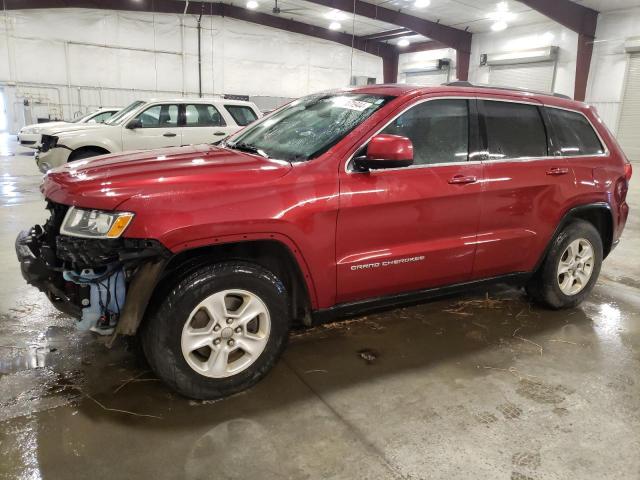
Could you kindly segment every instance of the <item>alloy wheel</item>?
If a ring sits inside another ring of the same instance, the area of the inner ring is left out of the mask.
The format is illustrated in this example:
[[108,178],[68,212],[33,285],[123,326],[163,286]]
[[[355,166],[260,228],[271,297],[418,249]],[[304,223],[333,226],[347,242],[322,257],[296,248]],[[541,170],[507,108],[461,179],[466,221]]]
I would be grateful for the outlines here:
[[269,312],[264,302],[255,294],[246,290],[232,289],[218,292],[206,297],[192,311],[182,330],[181,345],[183,356],[191,368],[202,375],[212,378],[225,378],[239,373],[247,369],[263,352],[268,342],[271,325]]
[[567,246],[560,258],[557,270],[557,281],[560,289],[565,295],[569,296],[576,295],[586,287],[592,275],[595,261],[593,246],[587,239],[581,238],[573,241]]

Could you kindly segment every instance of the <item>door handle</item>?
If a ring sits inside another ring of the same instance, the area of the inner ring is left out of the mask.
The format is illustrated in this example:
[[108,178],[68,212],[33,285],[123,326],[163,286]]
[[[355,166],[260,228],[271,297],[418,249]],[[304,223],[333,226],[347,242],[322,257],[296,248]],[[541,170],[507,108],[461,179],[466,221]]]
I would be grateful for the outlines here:
[[546,174],[555,176],[564,175],[569,173],[569,169],[565,167],[552,167],[546,171]]
[[213,135],[216,136],[223,136],[227,134],[224,132],[214,132]]
[[468,184],[477,182],[477,178],[474,176],[455,175],[455,176],[449,179],[448,182],[450,184]]
[[164,137],[176,137],[176,134],[174,133],[168,132],[163,134]]

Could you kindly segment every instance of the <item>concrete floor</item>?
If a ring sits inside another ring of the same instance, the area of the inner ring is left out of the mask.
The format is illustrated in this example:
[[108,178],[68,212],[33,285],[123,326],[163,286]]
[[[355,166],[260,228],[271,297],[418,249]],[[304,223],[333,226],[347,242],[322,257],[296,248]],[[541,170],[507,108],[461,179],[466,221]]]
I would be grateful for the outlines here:
[[266,379],[249,391],[218,402],[195,402],[179,397],[165,388],[123,344],[109,351],[93,336],[76,333],[71,321],[51,308],[43,295],[23,283],[12,245],[17,231],[43,220],[46,214],[38,190],[40,179],[30,153],[3,136],[0,140],[1,213],[0,248],[0,430],[0,479],[103,479],[126,478],[181,479],[427,479],[640,479],[640,270],[640,177],[632,183],[632,215],[621,245],[605,263],[603,274],[590,299],[574,311],[550,312],[530,305],[519,290],[498,288],[335,324],[293,335],[283,359]]

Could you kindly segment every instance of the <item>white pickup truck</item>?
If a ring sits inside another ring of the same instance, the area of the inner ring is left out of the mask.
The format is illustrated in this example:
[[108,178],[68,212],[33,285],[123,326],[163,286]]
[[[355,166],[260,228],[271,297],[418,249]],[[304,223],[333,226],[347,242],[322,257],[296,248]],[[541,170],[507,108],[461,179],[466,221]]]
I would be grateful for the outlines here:
[[43,173],[69,162],[105,154],[133,150],[144,150],[195,144],[217,143],[262,116],[256,105],[250,102],[217,98],[208,99],[202,98],[184,99],[135,101],[102,124],[96,125],[70,125],[43,130],[41,144],[35,157],[38,167]]

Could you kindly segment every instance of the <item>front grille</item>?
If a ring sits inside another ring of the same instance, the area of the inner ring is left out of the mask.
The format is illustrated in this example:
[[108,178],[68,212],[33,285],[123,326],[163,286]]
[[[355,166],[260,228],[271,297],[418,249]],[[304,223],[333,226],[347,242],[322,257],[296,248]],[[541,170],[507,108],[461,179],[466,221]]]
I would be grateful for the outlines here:
[[50,135],[43,134],[42,136],[41,134],[41,143],[40,150],[41,152],[45,152],[54,147],[57,145],[58,137]]

